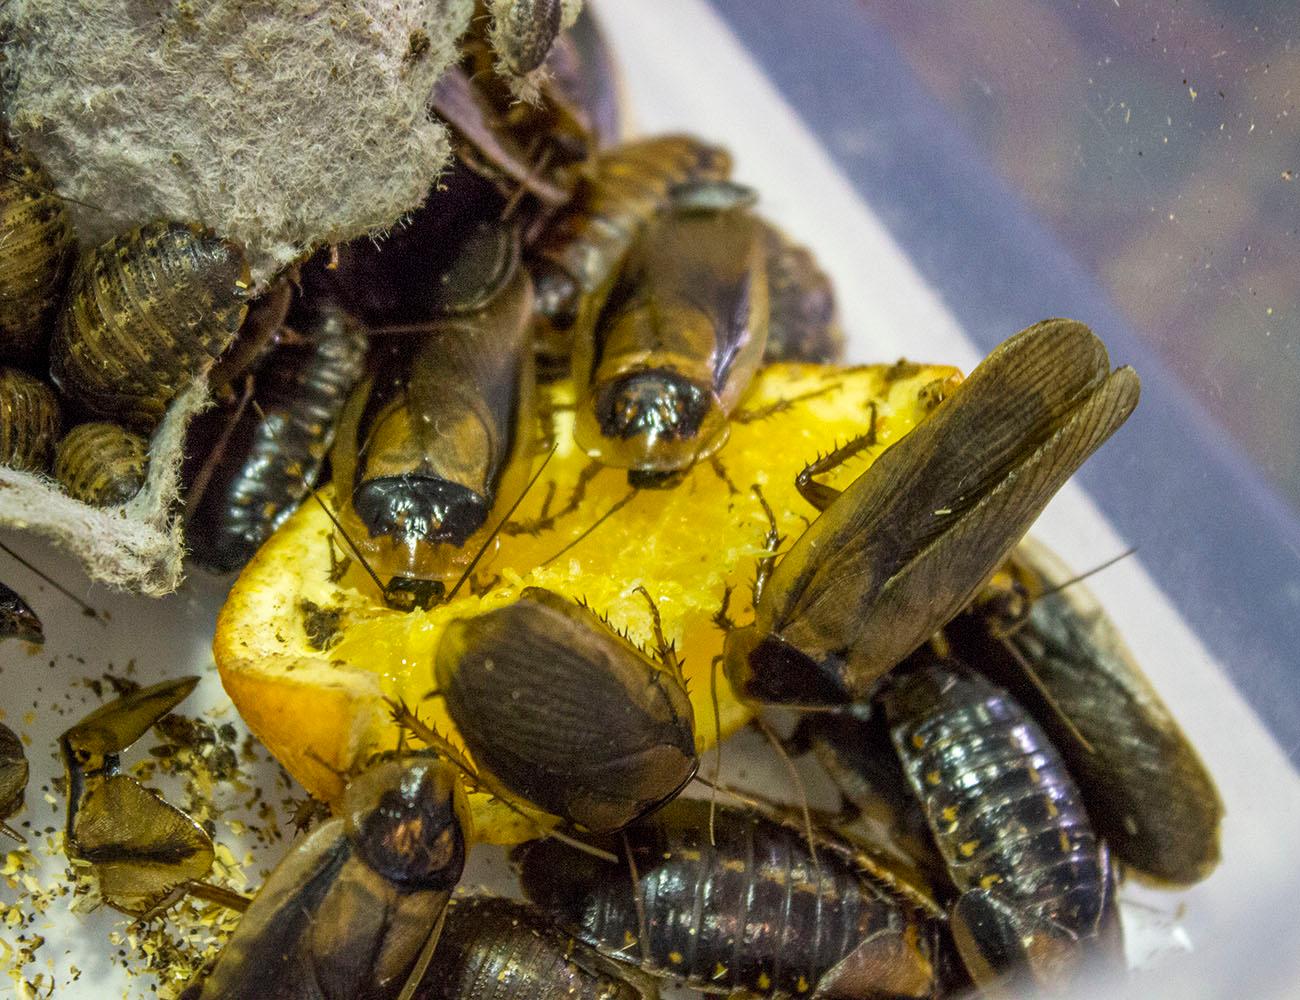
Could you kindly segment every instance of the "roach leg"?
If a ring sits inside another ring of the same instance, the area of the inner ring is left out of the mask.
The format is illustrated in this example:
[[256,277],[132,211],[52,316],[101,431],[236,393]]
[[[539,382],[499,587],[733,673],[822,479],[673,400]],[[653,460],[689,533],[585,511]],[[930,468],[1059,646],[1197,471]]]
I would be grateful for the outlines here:
[[806,465],[797,476],[795,482],[796,487],[805,500],[819,511],[824,511],[839,495],[841,491],[815,481],[813,477],[823,474],[838,466],[864,450],[877,444],[877,406],[873,401],[869,404],[870,414],[869,428],[865,433],[851,439],[840,447]]

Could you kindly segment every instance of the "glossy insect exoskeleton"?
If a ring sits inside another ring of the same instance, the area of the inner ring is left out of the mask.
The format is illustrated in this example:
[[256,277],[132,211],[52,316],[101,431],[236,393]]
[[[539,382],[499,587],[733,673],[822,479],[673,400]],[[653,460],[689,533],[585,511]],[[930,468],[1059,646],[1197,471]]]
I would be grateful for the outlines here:
[[709,803],[679,799],[624,834],[626,847],[616,837],[602,843],[621,856],[614,863],[603,861],[556,842],[534,842],[520,849],[523,891],[575,936],[616,959],[708,992],[755,994],[768,997],[917,998],[932,996],[935,978],[931,919],[873,875],[857,854],[831,842],[820,843],[815,862],[803,832],[745,810],[718,806],[711,828]]
[[4,822],[22,808],[29,775],[29,768],[21,740],[11,729],[0,723],[0,831],[18,840],[25,839],[20,833]]
[[473,897],[454,901],[449,907],[445,927],[415,1000],[641,1000],[646,994],[621,976],[618,965],[559,929],[538,908],[511,898]]
[[0,639],[15,638],[34,643],[40,644],[44,642],[43,626],[40,619],[27,603],[24,598],[5,584],[0,583]]
[[1219,830],[1224,808],[1213,781],[1198,755],[1136,663],[1117,630],[1093,596],[1048,549],[1030,539],[1016,548],[1011,561],[1012,572],[1022,583],[1027,606],[1017,612],[996,603],[977,606],[954,621],[947,632],[957,649],[1005,686],[1030,710],[1061,752],[1081,790],[1095,828],[1125,865],[1154,880],[1182,886],[1205,878],[1219,861]]
[[54,193],[54,184],[37,159],[0,138],[0,355],[9,363],[30,363],[41,357],[48,339],[51,316],[59,304],[65,274],[75,247],[71,222],[64,200]]
[[186,697],[198,682],[198,677],[185,677],[138,690],[103,705],[61,735],[60,746],[68,778],[68,806],[65,847],[69,857],[92,865],[103,901],[123,912],[138,916],[168,906],[186,893],[190,884],[207,876],[215,854],[211,838],[196,821],[126,774],[119,773],[120,756],[154,724]]
[[842,362],[846,339],[837,321],[834,293],[831,282],[809,249],[793,241],[773,225],[764,223],[770,310],[769,331],[764,356],[765,363],[785,361],[832,364]]
[[126,503],[138,493],[144,482],[148,458],[149,443],[146,439],[115,424],[106,422],[93,422],[76,426],[59,441],[55,454],[54,474],[70,496],[92,506],[113,506]]
[[988,987],[1007,975],[1012,979],[1001,988],[1066,988],[1094,954],[1119,965],[1123,957],[1114,897],[1115,874],[1106,849],[1092,829],[1079,792],[1060,754],[1030,716],[1002,689],[959,664],[924,655],[888,682],[881,696],[892,739],[910,786],[920,802],[959,895],[952,908],[951,925],[956,944],[975,982]]
[[560,31],[563,8],[562,0],[491,0],[495,17],[490,36],[493,46],[508,72],[518,75],[525,75],[540,67],[546,59]]
[[660,477],[683,470],[725,443],[729,417],[762,361],[768,333],[769,308],[764,229],[749,209],[754,193],[737,185],[713,181],[680,186],[629,251],[590,337],[575,342],[573,369],[578,396],[575,435],[579,445],[602,464],[628,469],[637,477]]
[[285,322],[294,299],[294,290],[300,279],[300,268],[292,267],[266,291],[251,302],[235,339],[210,370],[208,381],[214,396],[220,399],[236,396],[235,383],[243,376],[251,373],[266,363],[267,358],[279,343],[285,330]]
[[51,376],[65,394],[88,411],[148,433],[156,426],[172,399],[219,356],[233,339],[244,318],[251,274],[241,248],[195,225],[157,221],[135,229],[83,254],[73,271],[66,300],[51,347]]
[[440,283],[443,316],[419,334],[395,335],[378,349],[377,376],[362,382],[344,412],[332,457],[335,498],[344,501],[343,521],[361,529],[352,534],[379,573],[425,577],[441,574],[470,536],[489,523],[498,496],[513,495],[527,474],[535,439],[534,366],[530,331],[533,299],[530,278],[519,263],[518,234],[504,226],[484,226],[463,244],[464,252]]
[[447,902],[462,872],[471,837],[467,805],[455,769],[431,756],[406,755],[376,762],[347,785],[338,816],[320,825],[288,853],[267,879],[205,979],[185,993],[199,1000],[355,1000],[382,1000],[396,996],[416,969],[417,960],[438,934]]
[[0,367],[0,465],[31,472],[44,472],[49,469],[61,422],[61,412],[56,393],[44,382],[15,369]]
[[1131,368],[1110,371],[1106,349],[1087,327],[1069,320],[1048,320],[1007,339],[917,427],[879,455],[873,464],[841,493],[811,479],[875,441],[871,431],[805,469],[799,478],[800,493],[823,512],[778,561],[756,596],[754,624],[730,632],[726,642],[726,669],[733,688],[756,700],[809,705],[842,704],[867,695],[877,680],[969,604],[1060,486],[1125,421],[1137,403],[1140,382]]
[[697,766],[693,712],[673,650],[662,638],[654,611],[660,660],[656,660],[616,632],[589,609],[541,588],[526,588],[514,604],[449,623],[435,654],[436,687],[477,765],[504,788],[548,812],[597,832],[619,829],[674,797],[693,776]]
[[306,342],[280,345],[269,354],[264,371],[256,376],[252,398],[259,405],[213,411],[194,422],[189,439],[196,449],[225,438],[193,479],[185,536],[191,555],[208,568],[224,572],[242,567],[271,533],[306,498],[327,455],[345,400],[363,374],[366,340],[359,327],[338,309],[326,306],[313,311],[294,326]]
[[537,286],[538,309],[542,317],[538,334],[538,348],[543,369],[549,374],[568,369],[572,346],[589,336],[600,308],[623,258],[641,230],[669,200],[671,188],[687,182],[725,179],[732,163],[726,151],[687,136],[671,135],[626,143],[599,155],[579,182],[569,206],[548,227],[530,253]]

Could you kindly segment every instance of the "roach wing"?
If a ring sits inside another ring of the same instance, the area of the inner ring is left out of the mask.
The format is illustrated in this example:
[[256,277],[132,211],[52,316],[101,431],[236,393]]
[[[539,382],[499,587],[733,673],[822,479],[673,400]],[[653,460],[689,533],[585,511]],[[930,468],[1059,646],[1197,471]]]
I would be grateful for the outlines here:
[[61,741],[67,748],[89,754],[107,754],[120,753],[129,747],[155,723],[189,695],[199,681],[198,677],[188,676],[144,688],[101,706],[63,734]]
[[965,606],[1065,481],[1126,419],[1137,403],[1140,382],[1131,368],[1111,372],[1105,347],[1084,325],[1069,320],[1049,320],[1022,331],[998,347],[930,418],[887,451],[826,510],[778,566],[767,588],[776,595],[773,628],[789,643],[814,658],[843,660],[847,690],[860,694]]

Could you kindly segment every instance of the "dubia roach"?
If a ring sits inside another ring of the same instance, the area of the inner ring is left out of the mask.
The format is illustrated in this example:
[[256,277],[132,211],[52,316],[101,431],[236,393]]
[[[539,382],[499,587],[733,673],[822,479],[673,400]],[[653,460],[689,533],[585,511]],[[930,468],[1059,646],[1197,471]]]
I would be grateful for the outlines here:
[[134,744],[150,727],[184,699],[198,683],[198,677],[185,677],[136,690],[96,709],[60,736],[60,746],[68,778],[68,805],[65,847],[69,857],[91,864],[97,878],[100,895],[110,906],[137,917],[170,905],[209,873],[215,855],[211,838],[197,822],[128,775],[119,773],[120,754]]
[[24,598],[5,584],[0,583],[0,639],[15,638],[38,644],[44,643],[43,626],[41,620],[28,604]]
[[1223,806],[1211,776],[1164,703],[1139,668],[1112,622],[1093,596],[1046,547],[1030,539],[1016,548],[1008,567],[1018,584],[1018,600],[991,600],[958,617],[947,631],[956,649],[1007,688],[1029,709],[1062,753],[1082,793],[1094,826],[1126,867],[1159,882],[1185,886],[1206,877],[1217,864]]
[[395,334],[379,349],[378,375],[361,383],[345,408],[332,457],[336,501],[343,504],[343,523],[353,528],[368,560],[382,573],[428,577],[443,573],[465,540],[489,523],[497,498],[514,493],[525,478],[535,441],[534,365],[530,335],[533,298],[529,276],[519,263],[518,236],[511,228],[482,226],[466,243],[463,255],[440,283],[442,317],[415,334]]
[[669,205],[659,212],[630,250],[590,336],[575,342],[573,368],[578,397],[575,438],[589,455],[606,465],[629,469],[637,478],[660,477],[681,471],[720,448],[728,434],[728,418],[762,361],[768,333],[769,307],[764,227],[749,210],[754,193],[735,184],[713,181],[674,187]]
[[296,327],[306,343],[285,344],[272,349],[264,369],[255,378],[252,404],[214,411],[196,420],[188,440],[208,446],[214,440],[224,440],[220,449],[203,457],[202,467],[193,479],[185,534],[190,552],[201,564],[218,571],[231,571],[245,564],[274,529],[298,507],[313,486],[330,447],[346,399],[363,374],[366,339],[356,324],[339,309],[324,305],[306,313]]
[[51,349],[51,376],[65,394],[91,414],[119,421],[139,431],[150,432],[161,419],[170,401],[221,354],[233,339],[244,318],[251,274],[241,248],[195,225],[157,221],[130,231],[84,254],[75,266]]
[[59,441],[55,454],[54,474],[69,495],[92,506],[116,506],[131,500],[143,486],[148,458],[148,440],[110,422],[92,422],[76,426]]
[[22,808],[29,775],[29,767],[21,741],[15,733],[5,725],[0,724],[0,831],[18,840],[25,839],[20,833],[4,822]]
[[1107,850],[1094,833],[1080,795],[1058,751],[1029,716],[1005,691],[955,662],[922,655],[900,673],[890,677],[881,696],[894,745],[911,788],[921,805],[958,894],[951,917],[953,936],[967,968],[981,987],[1022,991],[1032,986],[1057,991],[1071,987],[1091,957],[1122,965],[1122,951],[1114,899],[1115,874]]
[[875,877],[860,855],[835,842],[820,841],[815,860],[803,833],[748,810],[719,806],[711,824],[709,803],[679,799],[622,835],[599,842],[621,856],[615,863],[606,862],[554,841],[533,842],[518,850],[524,892],[578,938],[616,959],[707,992],[775,997],[805,996],[859,1000],[932,997],[935,984],[934,930],[927,912]]
[[838,322],[832,283],[809,249],[795,242],[773,225],[764,222],[764,234],[770,307],[769,331],[764,356],[765,363],[788,361],[834,364],[843,361],[845,338]]
[[48,471],[61,423],[61,410],[56,395],[46,383],[15,369],[0,367],[0,464],[27,472],[43,472]]
[[31,364],[43,354],[48,338],[51,318],[60,301],[64,277],[75,247],[70,217],[64,200],[54,193],[54,183],[36,159],[0,136],[0,355],[9,363]]
[[779,561],[755,598],[755,623],[728,634],[725,668],[735,689],[756,700],[811,705],[841,704],[867,694],[877,680],[969,604],[1053,495],[1086,458],[1124,422],[1137,403],[1140,382],[1131,368],[1110,371],[1106,349],[1087,327],[1069,320],[1049,320],[1026,329],[1003,343],[914,430],[887,449],[844,491],[838,492],[812,479],[875,440],[870,432],[811,465],[799,478],[800,493],[823,512]]
[[436,942],[447,903],[462,871],[471,838],[468,809],[454,768],[431,756],[410,754],[381,760],[350,781],[343,796],[340,815],[320,825],[294,847],[268,877],[208,975],[185,992],[193,1000],[238,1000],[255,997],[271,1000],[383,1000],[397,996],[412,975],[419,975],[418,960]]
[[492,897],[469,897],[450,903],[446,923],[427,973],[416,996],[416,1000],[638,1000],[647,995],[621,975],[617,964],[564,932],[535,907],[518,900]]
[[641,230],[668,200],[672,187],[689,181],[723,179],[730,173],[731,159],[725,151],[687,136],[669,135],[622,144],[597,156],[577,187],[570,205],[552,221],[529,255],[536,282],[539,314],[538,348],[543,368],[549,375],[568,366],[572,347],[588,337],[622,259]]
[[555,815],[596,832],[619,829],[670,800],[693,776],[697,767],[693,712],[673,650],[662,638],[657,612],[653,612],[660,658],[657,662],[585,607],[541,588],[526,588],[514,604],[449,623],[434,655],[436,687],[477,766],[507,791]]

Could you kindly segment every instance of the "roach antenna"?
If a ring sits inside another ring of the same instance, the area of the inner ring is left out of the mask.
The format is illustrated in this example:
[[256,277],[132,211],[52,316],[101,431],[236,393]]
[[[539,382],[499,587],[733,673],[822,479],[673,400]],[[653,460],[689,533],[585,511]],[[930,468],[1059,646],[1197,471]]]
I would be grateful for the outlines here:
[[4,543],[0,541],[0,548],[12,558],[33,573],[42,579],[80,607],[84,615],[96,619],[102,626],[107,624],[97,611],[91,606],[12,549]]
[[558,449],[558,444],[553,446],[542,463],[506,513],[498,522],[481,546],[461,576],[445,599],[447,603],[451,601],[472,573],[489,546],[501,532],[503,526],[512,516],[538,480]]
[[47,188],[39,184],[20,177],[7,170],[0,169],[0,175],[11,182],[42,194],[51,196],[70,203],[79,205],[103,214],[105,211],[101,206],[69,196],[62,194],[51,188]]
[[1087,579],[1137,552],[1138,546],[1132,546],[1119,554],[1077,575],[1038,594],[1035,600],[1040,600],[1045,597],[1055,594]]
[[317,488],[312,487],[311,492],[312,496],[324,511],[353,552],[360,563],[382,594],[386,593],[387,589],[358,547],[345,530],[339,520],[319,496]]
[[549,565],[587,538],[609,518],[620,510],[640,492],[638,488],[633,487],[626,495],[614,504],[592,524],[553,555],[540,564],[541,568]]

